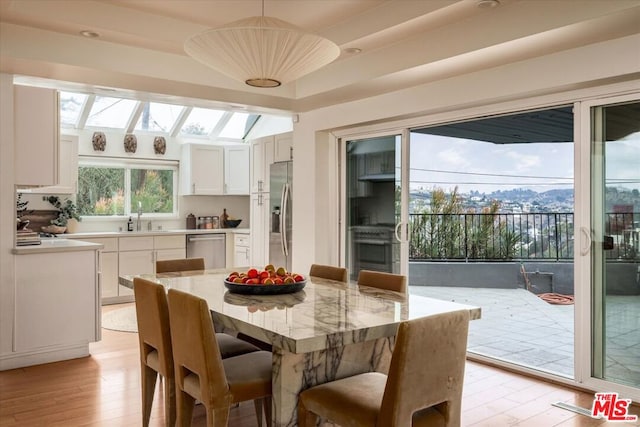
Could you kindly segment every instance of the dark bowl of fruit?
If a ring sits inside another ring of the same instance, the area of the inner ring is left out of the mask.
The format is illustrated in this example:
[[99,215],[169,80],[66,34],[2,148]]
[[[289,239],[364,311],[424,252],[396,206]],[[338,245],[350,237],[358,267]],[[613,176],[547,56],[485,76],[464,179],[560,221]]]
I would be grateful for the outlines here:
[[224,283],[229,292],[242,294],[257,295],[269,295],[293,293],[298,292],[304,288],[306,284],[306,278],[299,274],[287,272],[283,267],[277,269],[271,265],[267,265],[263,270],[252,268],[244,272],[234,272],[230,274],[224,279]]

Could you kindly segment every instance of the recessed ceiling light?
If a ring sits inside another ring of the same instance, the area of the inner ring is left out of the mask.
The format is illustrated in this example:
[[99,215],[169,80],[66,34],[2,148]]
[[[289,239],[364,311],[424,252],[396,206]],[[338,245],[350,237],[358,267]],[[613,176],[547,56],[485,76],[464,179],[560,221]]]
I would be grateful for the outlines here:
[[99,33],[92,31],[88,30],[84,30],[79,32],[79,34],[85,37],[90,38],[97,38],[101,35]]
[[341,51],[343,51],[343,53],[351,55],[361,53],[362,51],[362,49],[355,47],[348,47],[350,48],[345,48]]
[[494,8],[500,5],[500,4],[499,0],[478,0],[476,4],[478,8],[485,9]]

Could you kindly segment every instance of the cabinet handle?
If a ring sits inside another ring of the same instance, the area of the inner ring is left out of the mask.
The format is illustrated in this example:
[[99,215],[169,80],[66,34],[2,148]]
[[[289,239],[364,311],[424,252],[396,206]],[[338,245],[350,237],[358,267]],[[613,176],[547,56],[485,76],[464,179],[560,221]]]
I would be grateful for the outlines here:
[[263,182],[262,180],[258,180],[258,191],[261,191],[259,192],[263,191],[262,186],[263,188]]
[[196,185],[195,183],[192,183],[192,193],[195,193]]
[[261,206],[263,205],[263,196],[264,195],[260,194],[258,196],[258,205]]
[[293,160],[293,147],[289,147],[290,155],[290,160]]

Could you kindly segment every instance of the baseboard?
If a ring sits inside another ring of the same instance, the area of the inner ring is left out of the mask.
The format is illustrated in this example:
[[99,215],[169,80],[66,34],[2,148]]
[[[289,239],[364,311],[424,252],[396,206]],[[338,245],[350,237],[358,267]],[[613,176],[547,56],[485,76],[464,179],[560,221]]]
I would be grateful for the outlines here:
[[58,348],[54,350],[43,350],[25,353],[15,353],[0,355],[0,371],[13,369],[42,364],[55,362],[89,356],[89,344],[75,345],[70,347]]

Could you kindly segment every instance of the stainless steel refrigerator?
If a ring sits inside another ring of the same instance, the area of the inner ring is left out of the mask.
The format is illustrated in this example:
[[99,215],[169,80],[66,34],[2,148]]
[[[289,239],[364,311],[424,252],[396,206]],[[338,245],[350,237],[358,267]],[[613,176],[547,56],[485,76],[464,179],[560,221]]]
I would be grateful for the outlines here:
[[271,163],[270,170],[270,195],[269,199],[270,217],[269,226],[270,230],[269,255],[269,263],[274,265],[277,268],[281,266],[291,272],[291,258],[292,206],[291,202],[292,178],[292,161]]

